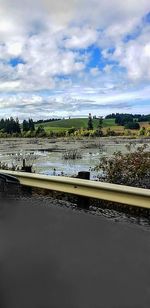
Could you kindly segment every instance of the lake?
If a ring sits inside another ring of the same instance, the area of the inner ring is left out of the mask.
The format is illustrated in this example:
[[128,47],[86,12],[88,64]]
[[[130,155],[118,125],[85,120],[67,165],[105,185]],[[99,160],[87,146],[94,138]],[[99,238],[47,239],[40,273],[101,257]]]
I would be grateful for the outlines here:
[[[103,155],[111,156],[114,152],[119,151],[124,152],[122,153],[128,152],[126,145],[132,142],[131,149],[133,151],[139,146],[146,142],[148,146],[147,149],[150,150],[150,139],[144,140],[133,140],[117,138],[109,137],[111,138],[101,138],[78,140],[59,139],[55,140],[51,139],[38,139],[34,138],[32,139],[22,138],[0,139],[0,161],[8,163],[9,167],[13,163],[21,166],[22,164],[23,157],[25,157],[28,164],[33,164],[33,171],[36,173],[48,175],[70,175],[68,176],[76,175],[80,171],[91,171],[91,177],[92,179],[96,178],[97,174],[93,171],[90,170],[95,167],[99,162]],[[81,159],[67,160],[63,159],[63,154],[72,150],[77,150],[81,155]]]

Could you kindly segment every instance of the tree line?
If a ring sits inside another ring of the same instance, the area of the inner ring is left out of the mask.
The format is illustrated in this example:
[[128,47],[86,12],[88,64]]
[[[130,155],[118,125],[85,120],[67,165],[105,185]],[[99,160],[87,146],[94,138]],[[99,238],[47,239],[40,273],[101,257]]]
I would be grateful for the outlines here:
[[59,118],[49,118],[51,119],[41,120],[43,119],[35,121],[34,123],[36,124],[40,124],[48,122],[58,121],[62,119]]
[[104,118],[107,119],[112,119],[112,118],[116,120],[115,122],[121,124],[119,123],[123,123],[135,120],[138,122],[149,122],[150,120],[150,114],[146,115],[137,114],[121,113],[112,113],[108,115]]
[[30,131],[34,131],[35,130],[35,126],[32,118],[29,118],[29,120],[23,120],[22,129],[24,132]]
[[10,134],[17,133],[21,133],[21,128],[19,123],[19,119],[17,118],[15,119],[12,117],[5,119],[2,118],[0,121],[0,130],[5,133]]
[[139,129],[140,127],[139,122],[150,122],[150,115],[133,114],[123,113],[117,113],[115,114],[113,113],[108,115],[104,118],[108,119],[112,118],[115,119],[115,123],[118,125],[124,126],[127,129]]
[[26,132],[29,131],[33,131],[35,130],[35,126],[33,121],[30,117],[28,120],[24,120],[22,124],[22,126],[21,125],[18,118],[15,119],[12,117],[9,118],[3,119],[0,119],[0,131],[4,133],[11,134],[16,134],[14,133],[20,134],[21,132],[21,127],[22,127],[22,131]]

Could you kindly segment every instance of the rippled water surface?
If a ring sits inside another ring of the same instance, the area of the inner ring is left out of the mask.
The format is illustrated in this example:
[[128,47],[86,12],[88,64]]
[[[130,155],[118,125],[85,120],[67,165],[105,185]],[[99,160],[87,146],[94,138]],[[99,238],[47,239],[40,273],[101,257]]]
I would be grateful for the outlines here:
[[[132,142],[115,139],[104,138],[100,138],[95,140],[79,140],[61,141],[45,139],[10,139],[0,140],[0,161],[8,163],[10,166],[12,163],[20,165],[22,164],[22,158],[26,157],[27,162],[33,164],[33,170],[37,173],[45,174],[50,175],[74,175],[83,170],[86,171],[91,171],[91,178],[96,177],[96,173],[90,169],[94,168],[98,163],[103,155],[111,156],[115,151],[127,152],[126,145]],[[66,151],[71,151],[69,150],[76,149],[81,155],[82,159],[68,160],[64,160],[63,156]],[[133,151],[140,145],[146,142],[148,146],[147,149],[150,149],[150,139],[145,141],[143,139],[140,144],[138,141],[132,141],[133,144],[131,148]],[[18,152],[19,154],[20,160],[18,160]]]

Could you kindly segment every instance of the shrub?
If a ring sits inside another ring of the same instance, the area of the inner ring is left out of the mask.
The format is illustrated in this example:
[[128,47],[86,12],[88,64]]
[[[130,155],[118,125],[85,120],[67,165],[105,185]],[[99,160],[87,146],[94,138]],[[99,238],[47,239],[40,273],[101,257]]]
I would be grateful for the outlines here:
[[96,129],[95,134],[96,137],[103,137],[103,133],[102,129]]
[[134,121],[133,123],[132,121],[125,124],[125,126],[126,129],[139,129],[140,127],[139,123]]
[[144,136],[146,132],[145,127],[142,127],[139,132],[140,137],[141,136]]
[[36,131],[36,136],[41,137],[46,137],[47,134],[46,133],[43,126],[38,126],[37,130]]
[[57,131],[50,131],[48,134],[49,137],[57,138],[58,136],[58,138],[61,137],[65,137],[66,135],[66,131],[61,130],[63,131],[59,130]]
[[76,128],[73,127],[69,129],[68,128],[67,132],[69,136],[72,134],[74,134],[76,132]]
[[96,137],[97,135],[97,131],[95,130],[91,130],[88,132],[90,132],[89,136],[92,137]]
[[150,129],[149,127],[146,131],[146,136],[148,136],[149,138],[150,134]]
[[8,134],[4,132],[0,131],[0,138],[7,138],[8,136]]
[[115,136],[116,135],[115,131],[114,131],[109,128],[108,128],[106,132],[106,136]]
[[36,136],[36,132],[34,131],[26,131],[22,132],[22,137],[27,138],[31,138]]
[[99,164],[94,168],[94,170],[103,172],[99,175],[99,179],[107,182],[119,184],[133,186],[146,188],[150,188],[150,180],[149,182],[150,174],[150,153],[149,151],[145,151],[146,145],[137,148],[135,152],[124,154],[120,152],[116,152],[111,156],[113,157],[109,157],[103,156]]
[[77,159],[81,159],[82,157],[81,153],[76,149],[71,150],[65,151],[65,154],[64,152],[62,158],[66,160],[70,160],[73,159],[71,160]]
[[81,129],[76,132],[75,131],[75,136],[77,132],[78,136],[87,137],[90,135],[91,130]]

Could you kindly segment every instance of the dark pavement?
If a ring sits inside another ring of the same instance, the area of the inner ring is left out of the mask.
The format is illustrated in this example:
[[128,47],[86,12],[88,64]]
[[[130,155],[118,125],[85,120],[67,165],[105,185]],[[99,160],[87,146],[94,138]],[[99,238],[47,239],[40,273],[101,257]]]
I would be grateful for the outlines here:
[[103,217],[97,216],[63,207],[54,206],[50,206],[46,203],[38,201],[33,204],[28,200],[2,203],[0,206],[0,308],[112,308],[150,308],[150,231],[144,229],[139,226],[114,222]]

